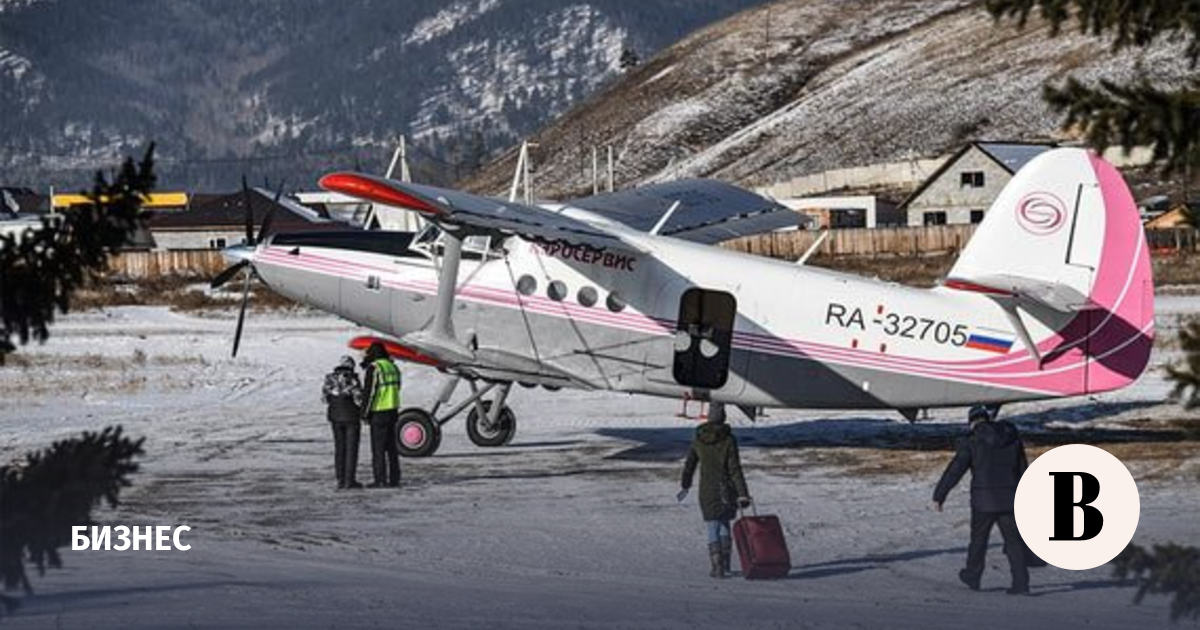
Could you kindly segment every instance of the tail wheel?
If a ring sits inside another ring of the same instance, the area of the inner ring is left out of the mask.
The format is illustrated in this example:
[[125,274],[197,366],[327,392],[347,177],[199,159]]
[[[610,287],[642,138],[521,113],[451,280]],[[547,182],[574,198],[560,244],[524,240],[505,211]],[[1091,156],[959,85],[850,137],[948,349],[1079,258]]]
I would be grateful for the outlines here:
[[[504,405],[497,420],[493,423],[486,418],[481,418],[478,412],[478,407],[473,407],[468,414],[466,423],[468,436],[475,445],[482,447],[497,447],[508,443],[515,434],[516,426],[515,416],[510,407]],[[489,413],[492,406],[492,401],[485,401],[481,404]]]
[[396,426],[396,437],[399,453],[406,457],[426,457],[432,455],[440,445],[441,435],[440,427],[427,411],[417,408],[409,408],[401,411],[398,415]]

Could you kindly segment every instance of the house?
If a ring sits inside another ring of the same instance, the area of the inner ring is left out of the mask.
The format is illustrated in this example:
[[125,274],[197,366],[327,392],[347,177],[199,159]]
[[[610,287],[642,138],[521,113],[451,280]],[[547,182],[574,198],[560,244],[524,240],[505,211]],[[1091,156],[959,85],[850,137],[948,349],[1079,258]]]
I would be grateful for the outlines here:
[[1192,214],[1188,206],[1181,204],[1172,209],[1155,215],[1144,223],[1145,229],[1171,229],[1181,227],[1189,227]]
[[[181,192],[153,192],[143,197],[142,208],[147,210],[166,211],[185,209],[189,203],[189,197],[187,193]],[[52,205],[54,209],[64,209],[76,205],[86,205],[91,203],[89,197],[83,194],[54,194],[52,198]]]
[[874,195],[857,195],[853,196],[833,196],[799,197],[776,199],[777,202],[812,219],[811,226],[817,229],[862,228],[871,228],[897,224],[895,203],[880,199]]
[[[222,249],[245,241],[245,195],[240,192],[215,195],[193,194],[189,207],[183,211],[153,212],[147,222],[157,250],[179,250]],[[272,192],[254,187],[249,194],[253,228],[256,232],[270,209],[274,206],[271,228],[272,233],[348,229],[347,225],[335,221],[286,197],[281,197],[277,203]]]
[[952,156],[910,195],[901,205],[909,226],[979,223],[997,196],[1018,170],[1035,157],[1056,146],[1050,143],[1000,142],[980,142],[969,143]]
[[15,218],[19,216],[39,216],[49,213],[49,198],[39,194],[30,188],[20,187],[8,187],[0,186],[0,218]]
[[[74,202],[54,205],[59,195],[48,196],[40,195],[28,188],[0,187],[0,236],[14,236],[19,240],[26,230],[37,230],[42,227],[44,219],[52,214],[51,209],[58,213],[69,210],[72,205],[91,203],[83,195],[73,195]],[[143,228],[136,228],[119,248],[125,251],[147,250],[152,248],[153,244],[148,231]]]

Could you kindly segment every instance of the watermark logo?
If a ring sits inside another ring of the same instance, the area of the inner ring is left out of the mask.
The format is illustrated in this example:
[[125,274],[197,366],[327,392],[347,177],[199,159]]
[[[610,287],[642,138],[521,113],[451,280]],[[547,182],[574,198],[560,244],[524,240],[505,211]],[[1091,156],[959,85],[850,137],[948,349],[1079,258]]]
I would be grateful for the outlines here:
[[1055,448],[1038,457],[1025,471],[1017,488],[1014,507],[1016,523],[1022,537],[1031,550],[1048,563],[1064,569],[1083,570],[1094,568],[1109,562],[1123,550],[1132,538],[1140,519],[1140,501],[1135,481],[1123,463],[1105,450],[1087,445],[1075,444]]
[[187,551],[191,549],[191,545],[183,541],[183,534],[192,530],[188,525],[177,526],[162,525],[156,526],[133,526],[120,525],[116,526],[72,526],[71,551]]
[[1016,208],[1016,219],[1018,224],[1029,233],[1040,236],[1050,235],[1058,231],[1066,222],[1067,214],[1065,204],[1055,195],[1044,192],[1033,192],[1022,198]]

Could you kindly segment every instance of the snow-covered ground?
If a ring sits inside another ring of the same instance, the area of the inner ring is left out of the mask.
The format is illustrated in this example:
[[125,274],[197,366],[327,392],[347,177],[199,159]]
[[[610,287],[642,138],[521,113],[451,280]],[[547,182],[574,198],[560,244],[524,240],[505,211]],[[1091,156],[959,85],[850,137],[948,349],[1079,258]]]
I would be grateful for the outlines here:
[[[513,390],[519,430],[512,446],[487,451],[470,445],[460,421],[447,425],[442,448],[434,459],[404,460],[402,489],[343,492],[333,490],[330,434],[319,399],[320,379],[360,329],[326,316],[250,314],[240,358],[228,359],[233,323],[230,315],[196,317],[149,306],[70,315],[54,328],[51,343],[24,348],[0,373],[0,459],[81,431],[121,423],[132,436],[147,436],[143,465],[119,510],[99,514],[106,523],[192,525],[191,552],[64,553],[65,568],[33,579],[37,591],[5,625],[10,627],[273,626],[540,627],[719,627],[1129,628],[1167,626],[1167,601],[1157,597],[1133,606],[1133,587],[1113,581],[1108,568],[1076,573],[1050,568],[1033,571],[1034,598],[1006,597],[1007,569],[996,542],[991,550],[982,593],[969,592],[955,579],[965,552],[968,518],[965,486],[954,491],[943,515],[927,511],[928,498],[953,436],[962,430],[961,410],[940,411],[913,427],[888,413],[775,411],[755,425],[736,419],[751,490],[763,511],[779,514],[786,528],[794,566],[790,579],[773,582],[709,579],[701,521],[692,497],[682,507],[674,501],[680,462],[695,420],[678,418],[676,401],[589,392]],[[1154,370],[1133,388],[1092,399],[1007,407],[1036,447],[1078,439],[1103,443],[1128,462],[1139,482],[1143,512],[1135,542],[1197,543],[1196,442],[1155,441],[1177,408],[1159,403],[1169,387]],[[429,404],[439,383],[435,371],[405,366],[405,404]],[[1158,303],[1163,338],[1179,313],[1197,310],[1200,297],[1161,297]],[[368,478],[369,454],[364,442],[359,478]],[[1163,344],[1155,364],[1171,358],[1169,345]]]

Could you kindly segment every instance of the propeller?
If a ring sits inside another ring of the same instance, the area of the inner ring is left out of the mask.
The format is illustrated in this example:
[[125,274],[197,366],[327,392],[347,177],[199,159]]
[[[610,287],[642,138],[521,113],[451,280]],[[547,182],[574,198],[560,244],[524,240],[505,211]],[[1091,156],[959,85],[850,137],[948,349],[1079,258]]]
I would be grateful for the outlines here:
[[242,190],[246,236],[244,244],[228,248],[228,252],[242,252],[246,256],[219,273],[210,283],[211,288],[219,288],[241,273],[243,277],[242,288],[242,296],[231,356],[236,357],[239,349],[249,297],[251,280],[254,273],[250,254],[269,234],[269,230],[275,210],[281,197],[284,182],[281,182],[275,193],[272,204],[265,215],[256,237],[253,225],[252,196],[244,174],[242,180]]

